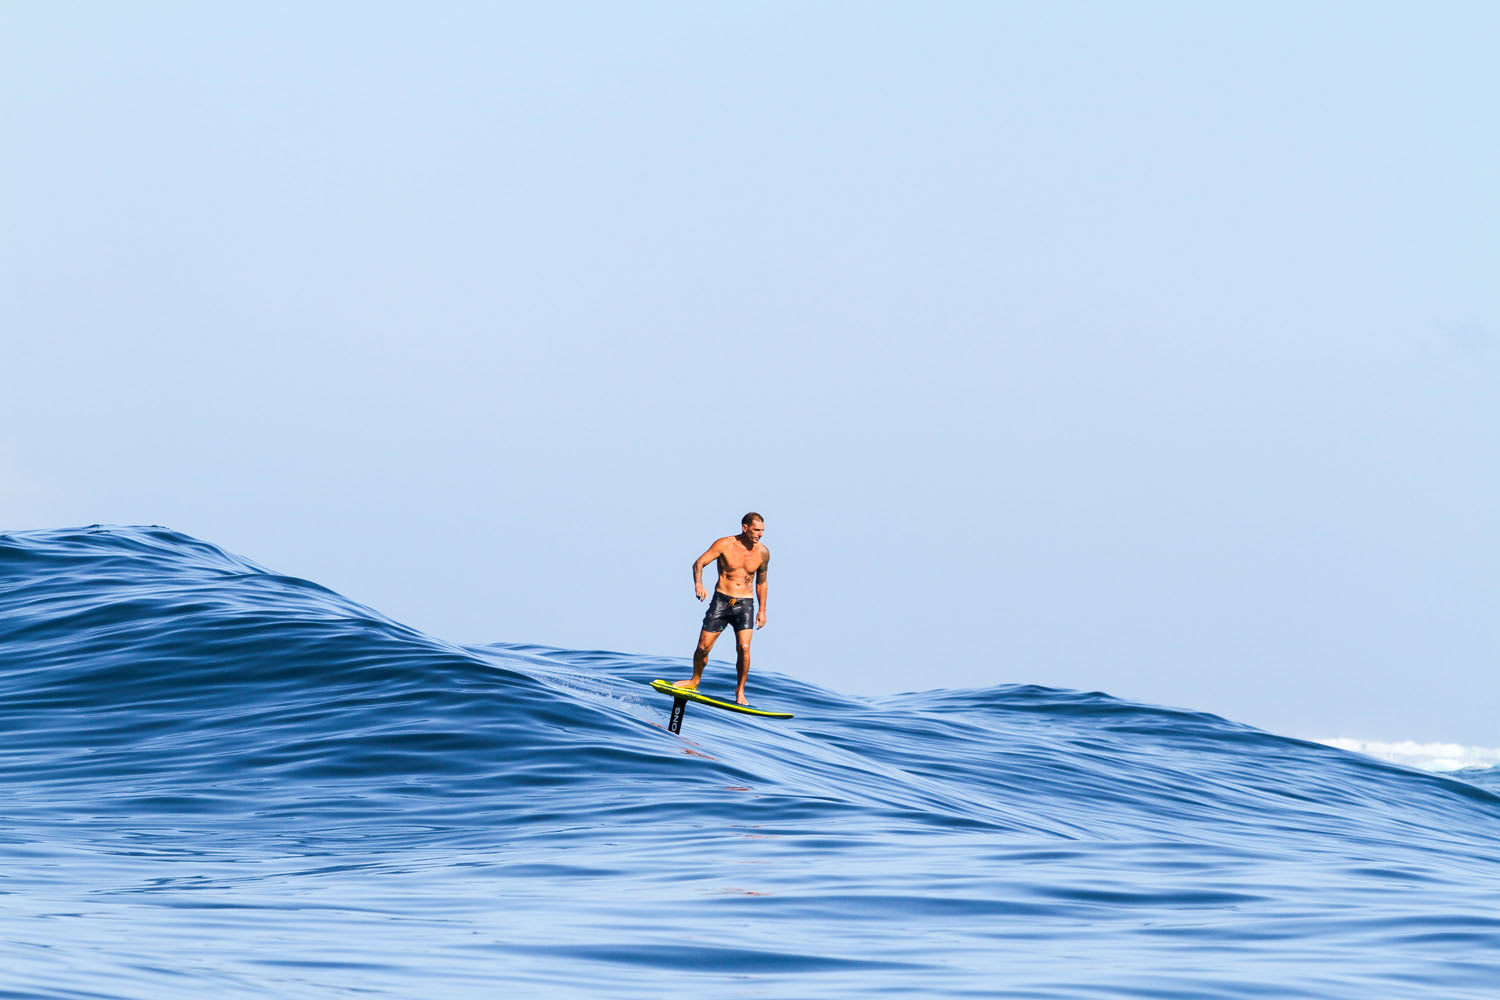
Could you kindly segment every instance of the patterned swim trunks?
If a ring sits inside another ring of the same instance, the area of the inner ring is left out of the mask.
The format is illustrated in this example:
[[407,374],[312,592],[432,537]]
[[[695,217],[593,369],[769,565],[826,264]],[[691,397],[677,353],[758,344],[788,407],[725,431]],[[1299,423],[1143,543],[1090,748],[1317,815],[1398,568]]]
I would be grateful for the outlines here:
[[703,631],[714,633],[722,632],[726,626],[732,624],[736,632],[754,629],[754,599],[749,597],[737,598],[715,591],[704,617],[702,627]]

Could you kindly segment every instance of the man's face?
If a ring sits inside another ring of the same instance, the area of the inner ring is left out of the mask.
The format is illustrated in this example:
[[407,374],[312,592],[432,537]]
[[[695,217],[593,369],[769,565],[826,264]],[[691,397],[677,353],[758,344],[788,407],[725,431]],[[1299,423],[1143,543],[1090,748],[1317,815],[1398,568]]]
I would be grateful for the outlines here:
[[764,524],[760,521],[755,521],[742,524],[742,530],[752,543],[759,542],[764,532]]

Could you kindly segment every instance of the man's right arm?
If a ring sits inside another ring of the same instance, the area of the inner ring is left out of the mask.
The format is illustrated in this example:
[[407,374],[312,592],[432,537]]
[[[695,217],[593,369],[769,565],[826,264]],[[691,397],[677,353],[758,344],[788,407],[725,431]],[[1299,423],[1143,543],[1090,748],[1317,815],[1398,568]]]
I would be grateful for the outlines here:
[[702,569],[710,562],[716,560],[723,539],[718,539],[693,563],[693,575],[696,598],[701,601],[706,598],[707,592],[701,580]]

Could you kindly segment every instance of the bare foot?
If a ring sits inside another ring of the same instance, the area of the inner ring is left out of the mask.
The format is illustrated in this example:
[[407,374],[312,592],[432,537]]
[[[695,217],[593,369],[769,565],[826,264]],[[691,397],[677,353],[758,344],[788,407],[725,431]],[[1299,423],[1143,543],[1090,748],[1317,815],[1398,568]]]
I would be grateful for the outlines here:
[[696,690],[699,680],[691,678],[690,679],[674,682],[672,686],[687,690]]
[[736,693],[736,701],[738,705],[748,707],[749,703],[746,699],[742,691]]

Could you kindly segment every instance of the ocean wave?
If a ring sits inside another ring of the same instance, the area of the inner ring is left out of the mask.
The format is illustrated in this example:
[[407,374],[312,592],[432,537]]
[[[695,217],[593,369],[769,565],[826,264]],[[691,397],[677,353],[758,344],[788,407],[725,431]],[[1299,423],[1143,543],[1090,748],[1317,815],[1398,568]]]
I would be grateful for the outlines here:
[[[1236,995],[1399,997],[1426,983],[1447,1000],[1500,980],[1500,964],[1474,959],[1474,948],[1500,945],[1491,913],[1500,885],[1500,805],[1490,772],[1423,773],[1356,747],[1286,739],[1206,713],[1020,683],[859,699],[769,670],[753,676],[756,703],[795,711],[794,720],[772,723],[692,705],[681,736],[665,730],[669,701],[647,685],[685,669],[681,660],[508,642],[465,648],[416,631],[328,590],[163,528],[93,528],[0,535],[0,779],[7,801],[0,846],[16,884],[0,964],[32,969],[37,949],[57,949],[46,913],[95,913],[98,899],[115,900],[167,944],[112,952],[120,979],[37,973],[11,984],[24,995],[196,996],[205,977],[169,971],[203,952],[243,953],[250,916],[184,926],[176,917],[206,899],[251,913],[289,895],[322,915],[314,925],[281,907],[305,939],[281,939],[296,973],[234,965],[239,980],[279,996],[318,995],[349,984],[316,969],[329,952],[358,967],[358,990],[377,995],[486,995],[488,961],[558,995],[657,996],[663,983],[625,973],[649,969],[673,986],[739,996],[736,977],[782,976],[771,992],[858,997],[883,989],[957,996],[1009,988],[1031,996]],[[416,913],[429,946],[420,961],[392,961]],[[1049,966],[1039,940],[1096,956],[1100,965]],[[80,954],[100,955],[99,923],[70,920]],[[701,923],[733,928],[734,944],[702,938]],[[503,924],[505,935],[474,952],[466,942]],[[1182,964],[1199,944],[1214,950],[1212,965]],[[1416,956],[1372,967],[1369,954]],[[1264,960],[1282,970],[1268,992]]]

